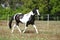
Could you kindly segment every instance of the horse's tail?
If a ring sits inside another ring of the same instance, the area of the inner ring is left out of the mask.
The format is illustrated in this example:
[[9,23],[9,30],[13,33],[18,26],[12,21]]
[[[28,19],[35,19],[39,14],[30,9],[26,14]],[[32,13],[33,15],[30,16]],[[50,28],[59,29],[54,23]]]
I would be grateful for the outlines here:
[[14,16],[12,16],[9,22],[9,26],[10,30],[12,27],[11,25],[13,20],[14,20]]

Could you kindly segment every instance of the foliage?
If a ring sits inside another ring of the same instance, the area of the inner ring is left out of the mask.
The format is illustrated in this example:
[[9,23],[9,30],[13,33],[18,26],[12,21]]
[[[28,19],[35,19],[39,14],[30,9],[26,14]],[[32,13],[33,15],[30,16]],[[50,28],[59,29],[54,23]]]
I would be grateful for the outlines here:
[[[38,7],[39,8],[39,12],[42,14],[49,14],[47,13],[55,15],[54,14],[59,11],[60,11],[60,0],[49,0],[51,1],[47,0],[8,0],[10,1],[6,0],[7,1],[2,0],[1,1],[1,3],[6,2],[6,1],[9,3],[10,7],[4,8],[3,9],[0,5],[0,19],[7,19],[8,14],[9,16],[9,17],[17,13],[25,13],[23,14],[27,13],[33,9],[33,8]],[[19,4],[17,8],[16,6],[17,2]],[[50,9],[49,11],[48,7],[49,5]],[[48,1],[49,1],[49,2],[48,3]],[[20,5],[20,6],[19,7],[19,5]]]

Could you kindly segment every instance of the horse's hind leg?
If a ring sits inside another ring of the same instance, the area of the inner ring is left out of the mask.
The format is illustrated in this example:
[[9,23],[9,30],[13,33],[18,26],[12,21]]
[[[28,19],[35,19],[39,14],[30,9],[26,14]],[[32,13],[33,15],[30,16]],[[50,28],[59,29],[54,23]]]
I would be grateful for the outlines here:
[[16,25],[17,28],[20,33],[21,33],[21,31],[19,27],[19,22],[17,22]]
[[12,28],[11,34],[12,32],[13,34],[14,29],[16,26],[16,24],[14,24]]

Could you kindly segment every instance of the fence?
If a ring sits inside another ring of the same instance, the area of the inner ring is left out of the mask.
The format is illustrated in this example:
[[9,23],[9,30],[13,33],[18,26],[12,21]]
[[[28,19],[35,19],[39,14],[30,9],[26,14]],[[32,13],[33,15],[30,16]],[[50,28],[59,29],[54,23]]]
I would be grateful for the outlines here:
[[[46,14],[42,14],[38,17],[39,16],[34,17],[37,19],[35,20],[39,20],[48,21],[46,20],[53,21],[60,21],[60,16],[56,15]],[[3,15],[0,15],[1,19],[0,17],[0,20],[9,20],[11,16],[12,15],[7,14],[6,17],[4,14],[2,18],[1,16]]]
[[56,15],[47,14],[43,14],[39,16],[39,19],[37,15],[36,19],[45,21],[49,20],[50,21],[60,21],[60,16]]

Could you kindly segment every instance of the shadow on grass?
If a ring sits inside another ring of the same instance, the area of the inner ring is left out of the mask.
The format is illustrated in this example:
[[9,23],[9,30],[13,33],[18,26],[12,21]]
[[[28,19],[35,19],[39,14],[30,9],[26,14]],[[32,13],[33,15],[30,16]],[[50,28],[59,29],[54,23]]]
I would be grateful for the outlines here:
[[[35,33],[35,31],[30,30],[26,30],[25,33]],[[23,30],[22,31],[23,33]]]

